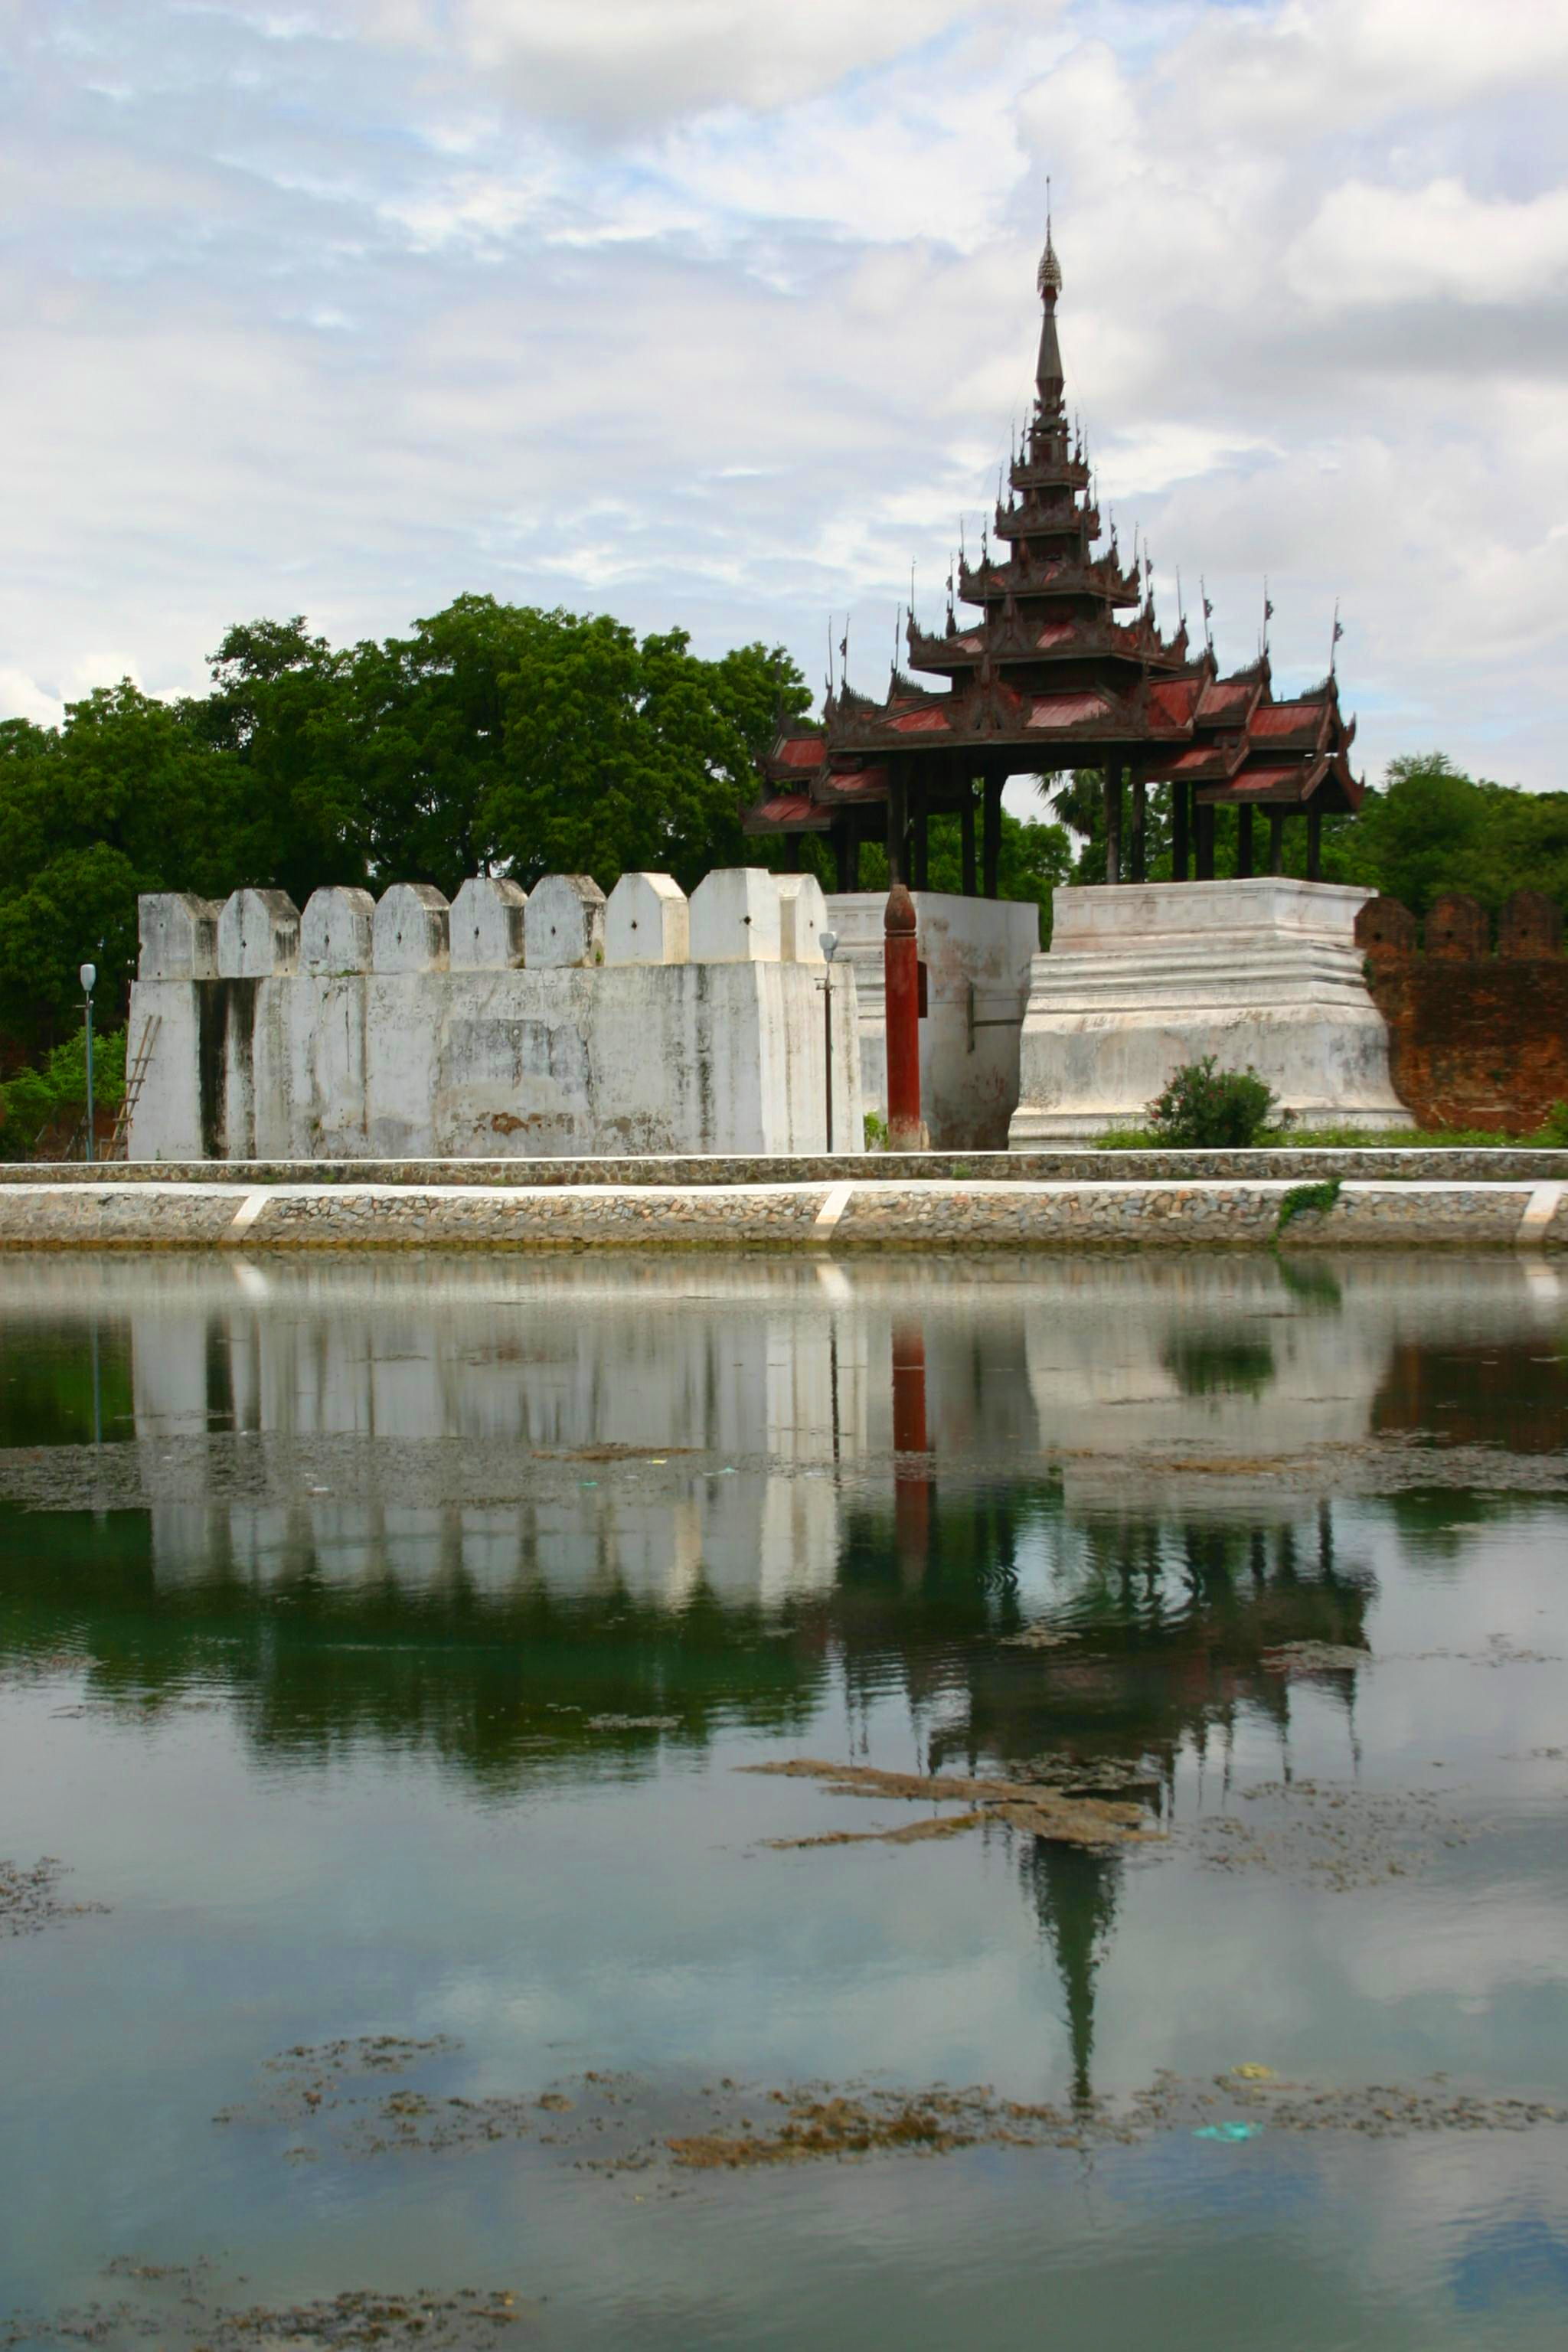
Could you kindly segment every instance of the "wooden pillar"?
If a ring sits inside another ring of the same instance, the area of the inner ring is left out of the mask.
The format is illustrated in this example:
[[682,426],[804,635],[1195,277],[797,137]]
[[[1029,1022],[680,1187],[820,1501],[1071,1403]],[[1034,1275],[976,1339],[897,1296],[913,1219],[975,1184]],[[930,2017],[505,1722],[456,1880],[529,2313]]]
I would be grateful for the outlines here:
[[803,837],[798,834],[792,834],[785,836],[784,850],[784,869],[787,873],[799,874],[802,870]]
[[919,1150],[921,1141],[919,1018],[919,976],[917,916],[910,894],[902,883],[895,883],[889,891],[884,919],[885,1029],[887,1061],[889,1150],[898,1151]]
[[1184,781],[1177,780],[1171,782],[1173,845],[1173,878],[1185,882],[1189,877],[1189,788]]
[[962,889],[964,896],[972,898],[979,894],[976,864],[975,815],[973,784],[965,783],[960,810],[962,868]]
[[1307,879],[1313,881],[1321,880],[1321,811],[1310,810],[1307,818]]
[[1112,759],[1107,761],[1103,775],[1103,791],[1106,841],[1106,880],[1109,885],[1117,885],[1121,878],[1122,766],[1121,759]]
[[983,786],[983,895],[991,900],[998,897],[1003,779],[987,777]]
[[1237,814],[1237,871],[1239,877],[1250,877],[1254,872],[1254,813],[1250,804],[1240,808]]
[[835,855],[837,889],[841,895],[852,891],[857,885],[853,877],[856,846],[855,833],[856,821],[851,815],[839,816],[835,824],[832,836]]
[[917,779],[910,790],[910,861],[913,887],[923,890],[929,888],[929,827],[928,788],[923,779]]
[[887,856],[889,885],[908,882],[908,803],[907,782],[897,761],[890,763],[887,816]]
[[1210,880],[1215,879],[1215,811],[1213,804],[1198,802],[1194,810],[1196,843],[1196,879]]
[[1136,884],[1147,881],[1147,784],[1141,772],[1133,781],[1131,801],[1131,837],[1130,879]]
[[1272,808],[1268,814],[1269,832],[1268,871],[1271,876],[1279,876],[1283,870],[1284,816],[1281,810]]

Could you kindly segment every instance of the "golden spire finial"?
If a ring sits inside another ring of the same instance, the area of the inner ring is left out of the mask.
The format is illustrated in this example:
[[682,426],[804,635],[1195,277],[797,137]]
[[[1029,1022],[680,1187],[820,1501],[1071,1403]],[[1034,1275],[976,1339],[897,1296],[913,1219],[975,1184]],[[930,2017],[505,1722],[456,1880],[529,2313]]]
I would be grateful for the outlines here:
[[1038,291],[1043,300],[1053,302],[1062,289],[1062,272],[1053,244],[1051,227],[1051,184],[1047,176],[1047,215],[1046,242],[1037,274]]

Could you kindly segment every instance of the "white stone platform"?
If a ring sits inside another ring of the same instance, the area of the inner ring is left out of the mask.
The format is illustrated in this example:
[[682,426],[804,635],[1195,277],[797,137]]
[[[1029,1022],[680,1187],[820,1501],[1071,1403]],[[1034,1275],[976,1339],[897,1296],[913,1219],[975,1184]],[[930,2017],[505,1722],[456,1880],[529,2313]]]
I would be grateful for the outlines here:
[[1078,1140],[1142,1124],[1148,1105],[1179,1067],[1211,1053],[1223,1069],[1256,1069],[1301,1127],[1342,1126],[1372,1133],[1415,1124],[1390,1078],[1386,1027],[1366,987],[1353,927],[1357,912],[1372,894],[1361,888],[1274,877],[1205,882],[1063,887],[1055,891],[1052,950],[1035,958],[1020,1049],[1019,1102],[1008,1132],[1013,1149]]

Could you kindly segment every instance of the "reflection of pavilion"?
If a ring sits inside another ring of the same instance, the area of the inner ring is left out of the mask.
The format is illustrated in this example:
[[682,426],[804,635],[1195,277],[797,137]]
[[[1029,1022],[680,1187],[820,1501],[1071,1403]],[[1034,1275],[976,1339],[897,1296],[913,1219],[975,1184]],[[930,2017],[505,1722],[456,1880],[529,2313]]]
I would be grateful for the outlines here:
[[[1425,1425],[1431,1402],[1462,1404],[1466,1437],[1506,1443],[1525,1367],[1556,1337],[1563,1295],[1554,1269],[1497,1260],[1423,1270],[1363,1261],[1343,1285],[1314,1267],[1309,1289],[1269,1258],[741,1262],[369,1263],[0,1262],[0,1329],[14,1346],[32,1323],[101,1336],[135,1433],[125,1447],[144,1506],[88,1521],[37,1514],[25,1548],[0,1556],[11,1625],[29,1622],[45,1654],[82,1643],[101,1696],[220,1679],[271,1753],[310,1760],[361,1738],[428,1753],[502,1790],[531,1773],[619,1769],[658,1733],[616,1749],[548,1709],[569,1680],[579,1715],[673,1716],[691,1740],[725,1715],[797,1738],[820,1716],[831,1675],[868,1707],[900,1689],[931,1767],[1018,1767],[1049,1755],[1141,1759],[1168,1785],[1181,1749],[1227,1742],[1244,1714],[1289,1730],[1289,1686],[1262,1658],[1284,1641],[1363,1646],[1369,1581],[1335,1553],[1333,1516],[1310,1479],[1276,1480],[1260,1456],[1302,1463],[1325,1444]],[[1096,1973],[1115,1918],[1122,1861],[1028,1841],[1018,1865],[1062,1981],[1078,2096],[1091,2091]],[[1084,1639],[1059,1653],[1005,1643],[1042,1604]],[[1236,1472],[1216,1481],[1182,1466],[1219,1457]],[[1129,1472],[1146,1447],[1166,1466]]]

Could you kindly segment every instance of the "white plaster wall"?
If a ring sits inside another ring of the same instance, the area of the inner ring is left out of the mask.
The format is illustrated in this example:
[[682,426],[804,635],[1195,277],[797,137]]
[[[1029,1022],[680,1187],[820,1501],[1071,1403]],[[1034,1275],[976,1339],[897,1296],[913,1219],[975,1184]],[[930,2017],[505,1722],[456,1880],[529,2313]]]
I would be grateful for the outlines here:
[[858,1146],[862,1125],[853,978],[788,964],[732,964],[285,976],[256,982],[137,984],[168,1000],[175,1018],[132,1132],[135,1157],[202,1157],[197,1060],[200,989],[208,988],[207,1019],[223,1024],[220,1157],[280,1159],[546,1156],[600,1153],[819,1151],[826,1147],[826,986],[834,1032],[835,1143],[839,1150]]
[[190,980],[138,980],[132,986],[128,1034],[130,1056],[135,1057],[148,1022],[158,1022],[142,1089],[132,1109],[127,1155],[133,1160],[186,1160],[204,1157],[199,1087],[199,984]]
[[[914,892],[918,953],[927,967],[928,1016],[921,1024],[921,1108],[932,1149],[1005,1149],[1009,1119],[1019,1099],[1019,1039],[1038,941],[1038,910],[1032,903],[995,901],[942,893]],[[866,1107],[885,1118],[887,1102],[883,937],[885,893],[835,894],[826,899],[827,927],[838,932],[837,960],[854,971],[858,987],[862,1092]]]

